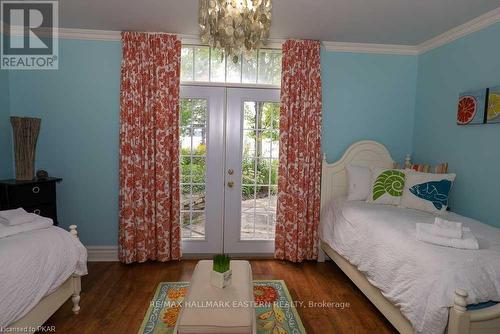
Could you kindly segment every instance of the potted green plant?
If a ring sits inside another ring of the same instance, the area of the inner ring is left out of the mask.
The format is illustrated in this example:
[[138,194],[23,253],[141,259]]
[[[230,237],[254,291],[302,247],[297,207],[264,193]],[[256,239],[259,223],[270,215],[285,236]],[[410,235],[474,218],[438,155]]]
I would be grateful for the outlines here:
[[211,284],[219,288],[223,288],[231,284],[231,280],[232,272],[230,268],[230,257],[226,255],[222,254],[218,254],[213,257],[213,269],[211,273]]

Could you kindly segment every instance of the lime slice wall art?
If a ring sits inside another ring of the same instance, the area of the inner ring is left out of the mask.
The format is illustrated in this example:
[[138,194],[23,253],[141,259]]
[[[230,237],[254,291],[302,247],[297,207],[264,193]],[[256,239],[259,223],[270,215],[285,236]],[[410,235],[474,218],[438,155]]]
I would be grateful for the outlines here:
[[486,88],[480,90],[470,91],[462,93],[459,96],[457,112],[457,125],[484,124],[486,103],[487,90]]
[[490,124],[491,123],[500,123],[500,86],[495,87],[489,88],[487,99],[486,123]]

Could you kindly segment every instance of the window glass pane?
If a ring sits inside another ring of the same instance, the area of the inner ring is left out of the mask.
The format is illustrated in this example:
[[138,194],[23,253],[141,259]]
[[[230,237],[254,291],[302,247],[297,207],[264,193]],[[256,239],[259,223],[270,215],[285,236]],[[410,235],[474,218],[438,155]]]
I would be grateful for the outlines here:
[[181,224],[182,238],[190,238],[190,234],[191,230],[190,229],[190,213],[188,212],[182,211],[180,216],[181,220],[180,222]]
[[242,82],[245,83],[256,83],[257,75],[257,52],[255,51],[250,52],[252,53],[244,53],[242,57],[242,75]]
[[188,210],[189,212],[191,205],[191,186],[189,185],[181,185],[181,194],[180,198],[181,204],[181,210]]
[[193,128],[192,131],[192,154],[195,155],[205,155],[206,147],[206,139],[207,137],[206,128]]
[[280,104],[275,102],[265,102],[262,106],[262,128],[269,129],[277,127],[273,124],[277,121],[279,122],[280,107]]
[[243,136],[243,157],[254,157],[255,155],[255,146],[256,142],[255,131],[253,130],[244,130]]
[[253,185],[245,185],[247,186],[242,186],[242,198],[245,203],[246,204],[242,206],[242,212],[253,212],[254,205],[253,201],[255,196],[255,186]]
[[256,115],[256,113],[255,102],[244,102],[244,129],[246,130],[251,129],[255,129]]
[[191,124],[191,111],[192,99],[181,99],[180,102],[180,126],[190,126]]
[[232,59],[228,58],[226,61],[227,67],[227,75],[226,82],[239,83],[241,82],[241,57],[239,57],[237,63],[234,63]]
[[195,76],[194,81],[204,81],[209,82],[209,47],[194,47],[194,60]]
[[205,212],[193,212],[192,214],[191,229],[191,238],[194,239],[204,239],[205,237]]
[[246,240],[254,238],[254,217],[253,208],[252,211],[248,213],[246,213],[242,212],[241,217],[241,239]]
[[217,49],[212,49],[211,52],[211,76],[210,81],[213,82],[225,82],[225,59],[223,56],[221,51]]
[[258,83],[265,84],[279,85],[281,80],[281,61],[282,55],[280,50],[274,50],[264,49],[259,51],[259,58],[258,60],[259,64],[258,75]]
[[201,99],[193,99],[191,104],[191,108],[192,114],[191,123],[193,127],[205,127],[207,121],[206,116],[207,104],[207,100]]
[[193,79],[193,48],[191,47],[182,47],[181,52],[181,81],[192,81]]
[[270,203],[269,202],[269,190],[270,192],[269,186],[259,186],[257,189],[258,192],[256,196],[255,211],[258,214],[267,214],[268,208]]
[[193,157],[193,161],[191,166],[192,182],[193,183],[205,183],[205,178],[206,162],[204,157]]
[[216,82],[222,82],[252,84],[262,84],[279,86],[281,83],[281,63],[282,55],[281,50],[271,49],[263,49],[259,51],[246,52],[238,58],[238,62],[234,63],[232,59],[228,59],[222,55],[222,51],[218,49],[214,49],[210,50],[208,46],[198,46],[183,46],[181,58],[181,81]]
[[[270,184],[275,185],[278,183],[278,178],[279,160],[277,159],[272,159],[271,162],[271,173]],[[276,189],[272,188],[271,191],[272,193],[274,190],[276,191],[275,195],[277,193],[277,185],[276,187]]]
[[180,130],[180,146],[181,151],[180,154],[183,155],[190,155],[191,151],[191,128],[189,127],[181,127]]
[[191,162],[190,164],[191,159],[190,156],[185,156],[181,155],[180,158],[181,165],[180,166],[180,174],[181,178],[180,181],[182,183],[190,183],[191,179]]
[[247,188],[243,189],[243,197],[247,199],[251,195],[253,195],[253,183],[254,185],[256,181],[255,178],[255,170],[256,166],[255,163],[255,159],[251,158],[244,158],[242,162],[242,184],[245,185],[251,185],[252,189]]
[[[257,159],[256,183],[260,185],[266,185],[270,183],[270,171],[271,173],[270,167],[271,167],[269,159],[262,159]],[[258,192],[260,192],[260,189],[257,189]]]

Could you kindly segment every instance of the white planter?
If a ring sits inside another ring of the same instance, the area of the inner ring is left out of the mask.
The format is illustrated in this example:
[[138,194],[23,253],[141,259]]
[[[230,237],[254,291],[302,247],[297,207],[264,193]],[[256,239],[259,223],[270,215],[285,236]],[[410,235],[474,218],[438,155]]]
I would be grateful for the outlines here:
[[223,288],[230,285],[231,283],[232,272],[230,268],[229,270],[223,273],[220,273],[213,270],[211,272],[210,283],[214,286],[219,288]]

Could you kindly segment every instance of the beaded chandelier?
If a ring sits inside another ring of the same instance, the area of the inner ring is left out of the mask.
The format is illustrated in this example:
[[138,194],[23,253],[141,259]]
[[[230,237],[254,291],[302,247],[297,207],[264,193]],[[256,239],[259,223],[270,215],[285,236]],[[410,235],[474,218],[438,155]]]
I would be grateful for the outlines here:
[[244,52],[249,52],[261,48],[266,42],[269,37],[271,22],[271,13],[272,5],[271,0],[199,0],[199,20],[201,41],[211,47],[222,50],[224,55],[237,62],[240,55]]

